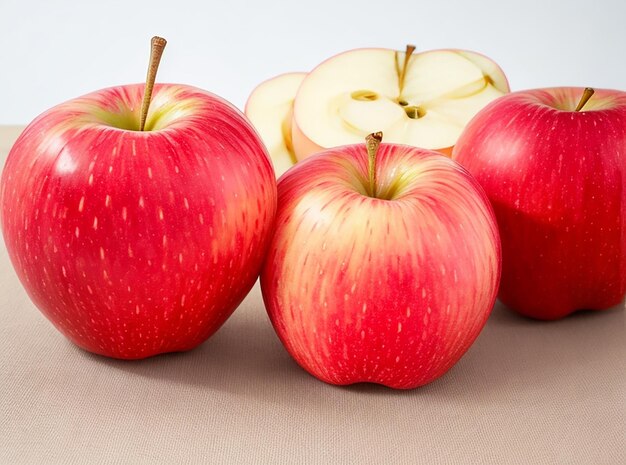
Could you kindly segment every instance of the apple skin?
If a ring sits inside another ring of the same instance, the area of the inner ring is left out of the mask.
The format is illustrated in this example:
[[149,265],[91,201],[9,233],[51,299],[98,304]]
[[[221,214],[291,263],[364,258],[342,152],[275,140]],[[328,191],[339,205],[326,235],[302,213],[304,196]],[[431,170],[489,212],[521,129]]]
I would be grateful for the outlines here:
[[364,195],[368,169],[368,158],[364,144],[334,148],[300,162],[279,178],[277,224],[261,276],[262,293],[271,322],[288,352],[309,373],[325,382],[338,385],[371,382],[399,389],[409,389],[429,383],[442,375],[456,363],[475,340],[488,318],[496,297],[500,273],[501,253],[496,221],[487,198],[478,184],[460,165],[435,152],[396,144],[382,144],[378,152],[376,168],[379,191],[385,200]]
[[25,129],[8,156],[2,176],[0,193],[1,221],[5,242],[16,273],[36,306],[72,342],[90,352],[122,359],[138,359],[166,352],[190,350],[204,341],[223,324],[251,288],[258,275],[270,239],[276,208],[276,187],[271,163],[263,144],[243,115],[226,101],[201,89],[171,84],[155,86],[147,126],[156,130],[141,131],[120,129],[137,127],[144,85],[132,85],[106,89],[66,102],[42,114]]
[[612,90],[598,90],[581,112],[572,112],[584,91],[580,88],[547,88],[513,93],[499,98],[483,109],[470,123],[455,146],[453,158],[465,166],[480,182],[492,202],[499,224],[503,248],[503,271],[499,299],[513,310],[536,319],[555,320],[581,309],[602,310],[621,303],[626,290],[626,93]]

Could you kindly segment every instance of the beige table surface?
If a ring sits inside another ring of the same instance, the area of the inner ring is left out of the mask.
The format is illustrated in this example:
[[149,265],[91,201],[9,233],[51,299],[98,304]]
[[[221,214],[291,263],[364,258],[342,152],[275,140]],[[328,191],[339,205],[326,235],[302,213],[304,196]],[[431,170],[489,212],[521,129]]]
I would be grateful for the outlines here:
[[[272,331],[263,307],[257,285],[224,327],[210,340],[190,353],[161,356],[138,362],[115,361],[88,354],[65,340],[30,302],[15,275],[3,244],[0,248],[0,463],[55,464],[141,463],[402,464],[625,464],[626,344],[623,304],[602,314],[583,313],[555,323],[539,323],[513,315],[498,304],[481,336],[462,360],[446,376],[428,386],[408,392],[396,392],[379,386],[331,387],[312,378],[291,361]],[[0,159],[2,163],[20,129],[0,127]]]

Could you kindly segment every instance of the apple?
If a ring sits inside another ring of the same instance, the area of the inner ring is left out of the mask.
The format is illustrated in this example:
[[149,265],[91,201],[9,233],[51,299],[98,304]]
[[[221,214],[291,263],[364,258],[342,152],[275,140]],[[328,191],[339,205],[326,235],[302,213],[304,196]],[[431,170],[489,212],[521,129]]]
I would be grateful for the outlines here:
[[99,354],[122,359],[138,359],[166,352],[190,350],[208,338],[231,314],[255,282],[270,239],[276,207],[275,178],[267,152],[252,126],[234,106],[209,92],[183,85],[167,84],[153,86],[162,41],[153,41],[152,76],[145,85],[130,85],[104,89],[58,105],[39,116],[24,130],[9,154],[2,175],[0,191],[0,219],[5,242],[15,270],[34,303],[61,333],[81,348]]
[[500,229],[503,247],[503,273],[499,296],[502,302],[523,315],[539,319],[554,320],[581,309],[602,310],[621,303],[626,290],[626,93],[615,90],[596,90],[567,87],[521,91],[502,97],[489,105],[472,120],[454,148],[453,158],[465,166],[480,182],[493,204]]
[[299,87],[294,104],[293,143],[296,158],[300,160],[327,148],[360,142],[367,134],[380,129],[385,133],[386,141],[437,150],[448,155],[466,124],[478,111],[491,101],[509,91],[508,83],[502,70],[491,60],[474,52],[459,50],[436,50],[413,54],[414,47],[409,45],[404,53],[388,49],[361,49],[349,51],[328,59],[308,74]]
[[428,383],[442,375],[457,362],[475,340],[488,318],[496,297],[500,271],[500,246],[496,221],[487,198],[476,181],[457,163],[437,153],[419,148],[392,144],[378,145],[381,137],[380,133],[368,136],[367,151],[363,144],[334,148],[300,162],[278,180],[278,206],[275,232],[261,274],[262,293],[269,317],[280,339],[289,353],[306,370],[324,382],[341,385],[363,382],[379,383],[393,388],[408,389]]
[[292,126],[293,103],[297,91],[306,73],[288,73],[277,76],[262,83],[253,90],[245,106],[245,114],[256,128],[267,148],[274,165],[274,169],[277,177],[281,175],[288,169],[296,163],[291,137]]

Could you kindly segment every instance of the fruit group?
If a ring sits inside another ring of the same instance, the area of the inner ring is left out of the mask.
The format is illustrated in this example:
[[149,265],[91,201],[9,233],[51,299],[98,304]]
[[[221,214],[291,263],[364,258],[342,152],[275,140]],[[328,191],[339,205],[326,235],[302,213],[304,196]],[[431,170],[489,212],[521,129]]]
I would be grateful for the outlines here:
[[502,97],[485,108],[472,120],[454,148],[453,157],[468,169],[483,186],[493,205],[499,224],[503,247],[503,273],[499,297],[505,304],[522,314],[539,319],[559,319],[578,309],[602,310],[618,304],[626,293],[626,92],[599,89],[586,103],[580,96],[590,97],[582,88],[552,88],[519,92]]
[[287,73],[268,80],[262,83],[253,90],[245,106],[245,113],[259,133],[272,159],[276,176],[279,177],[297,162],[293,149],[292,138],[292,126],[293,104],[296,93],[306,73]]
[[156,85],[144,132],[139,130],[139,113],[145,86],[132,85],[102,90],[61,104],[38,117],[25,130],[11,150],[2,175],[0,198],[2,229],[11,260],[20,279],[35,304],[60,331],[80,347],[99,354],[126,359],[141,358],[165,352],[188,350],[198,345],[219,328],[251,288],[260,269],[270,237],[276,206],[275,178],[268,155],[251,125],[231,104],[208,92],[182,85]]
[[309,158],[288,171],[278,182],[279,203],[275,232],[261,276],[262,292],[269,316],[279,337],[289,352],[302,367],[323,381],[341,385],[359,382],[372,382],[403,389],[423,385],[439,377],[458,361],[479,334],[494,304],[500,271],[500,248],[496,223],[488,200],[475,180],[460,166],[448,158],[427,150],[392,144],[382,144],[376,156],[375,138],[369,136],[369,152],[363,144],[339,147]]

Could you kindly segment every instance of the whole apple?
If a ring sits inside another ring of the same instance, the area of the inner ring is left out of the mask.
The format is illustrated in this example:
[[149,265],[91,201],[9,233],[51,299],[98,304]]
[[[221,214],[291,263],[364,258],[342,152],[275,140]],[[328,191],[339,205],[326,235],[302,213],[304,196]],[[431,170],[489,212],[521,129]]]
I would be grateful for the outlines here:
[[496,222],[487,199],[477,182],[458,164],[440,154],[409,146],[383,144],[376,155],[378,142],[374,134],[368,137],[368,149],[362,144],[339,147],[308,158],[285,173],[278,182],[278,208],[275,232],[261,276],[262,292],[271,322],[286,349],[305,370],[325,382],[341,385],[363,382],[373,382],[400,389],[413,388],[433,381],[455,364],[475,340],[488,318],[496,296],[500,272],[500,248]]
[[603,310],[622,302],[626,289],[626,93],[614,90],[596,90],[576,88],[550,88],[513,93],[492,102],[472,120],[454,148],[453,157],[462,164],[478,179],[492,202],[499,224],[503,247],[503,273],[499,296],[502,302],[523,315],[546,320],[558,319],[580,309]]
[[121,359],[142,358],[165,352],[188,350],[203,342],[222,325],[251,288],[258,275],[269,241],[276,209],[276,188],[271,162],[255,130],[238,110],[217,96],[190,86],[156,85],[144,131],[140,130],[140,113],[145,85],[131,85],[106,89],[66,102],[42,114],[27,127],[10,151],[2,176],[0,199],[2,229],[11,260],[20,279],[35,304],[56,327],[75,344],[91,352]]

